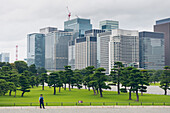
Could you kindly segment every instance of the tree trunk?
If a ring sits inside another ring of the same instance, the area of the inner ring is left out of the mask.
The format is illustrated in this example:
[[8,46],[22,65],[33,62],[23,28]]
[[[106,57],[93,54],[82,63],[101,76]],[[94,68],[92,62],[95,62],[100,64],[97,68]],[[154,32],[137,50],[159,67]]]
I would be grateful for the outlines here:
[[9,96],[11,96],[11,94],[12,90],[9,91]]
[[66,84],[65,82],[64,89],[65,91],[66,89]]
[[25,92],[23,91],[22,95],[21,96],[22,98]]
[[136,90],[136,94],[137,100],[135,101],[139,101],[139,99],[138,90]]
[[85,84],[85,89],[87,89],[87,86]]
[[129,100],[132,100],[131,95],[131,88],[129,91]]
[[97,94],[99,94],[98,87],[97,89]]
[[16,90],[15,93],[14,97],[16,97]]
[[165,92],[164,95],[167,95],[167,89],[164,89]]
[[88,87],[88,91],[90,91],[90,87]]
[[[141,96],[143,96],[143,91],[141,91]],[[142,83],[142,87],[143,89],[143,85]]]
[[42,90],[44,90],[44,82],[42,85]]
[[61,87],[59,87],[59,92],[60,94]]
[[32,87],[33,89],[33,84]]
[[70,84],[69,82],[69,91],[71,91]]
[[92,87],[93,89],[94,95],[96,95],[96,92],[94,87]]
[[102,89],[100,87],[99,89],[100,93],[100,97],[103,97],[102,93]]
[[120,82],[118,80],[117,90],[118,88],[118,94],[120,94]]
[[56,88],[55,87],[56,87],[54,83],[54,95],[56,94]]

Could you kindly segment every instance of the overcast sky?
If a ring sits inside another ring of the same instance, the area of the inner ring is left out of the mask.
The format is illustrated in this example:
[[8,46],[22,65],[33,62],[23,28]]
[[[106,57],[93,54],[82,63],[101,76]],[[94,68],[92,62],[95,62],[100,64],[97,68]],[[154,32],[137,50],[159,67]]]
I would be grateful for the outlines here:
[[99,21],[107,19],[111,20],[115,20],[119,21],[121,30],[122,29],[136,30],[143,31],[152,31],[156,20],[170,17],[170,0],[0,0],[0,52],[10,52],[10,62],[15,62],[15,46],[18,45],[19,47],[19,60],[23,60],[27,55],[27,42],[26,40],[27,34],[32,33],[39,32],[40,28],[52,26],[62,30],[64,27],[64,21],[66,21],[68,13],[66,7],[68,6],[72,14],[71,19],[76,18],[75,14],[82,18],[91,19],[91,23],[93,24],[93,28],[98,28],[99,24],[98,25]]

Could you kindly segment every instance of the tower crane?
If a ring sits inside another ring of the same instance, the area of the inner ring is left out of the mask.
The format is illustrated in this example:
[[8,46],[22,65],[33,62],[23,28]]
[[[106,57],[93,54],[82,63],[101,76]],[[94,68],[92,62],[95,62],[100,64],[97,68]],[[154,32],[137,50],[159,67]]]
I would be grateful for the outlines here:
[[70,20],[71,15],[71,11],[70,13],[69,9],[67,5],[68,16],[68,20]]

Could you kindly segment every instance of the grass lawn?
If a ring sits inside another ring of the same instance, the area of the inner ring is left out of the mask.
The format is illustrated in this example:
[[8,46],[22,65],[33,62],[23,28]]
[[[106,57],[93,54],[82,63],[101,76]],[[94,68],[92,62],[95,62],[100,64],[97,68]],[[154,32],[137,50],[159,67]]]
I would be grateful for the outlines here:
[[[117,101],[118,103],[118,105],[128,105],[130,101],[131,106],[132,105],[141,105],[141,101],[143,105],[152,105],[152,102],[154,102],[154,105],[163,105],[164,101],[166,104],[166,105],[170,105],[170,96],[166,95],[161,95],[145,94],[142,96],[140,95],[139,97],[140,101],[138,102],[134,101],[136,100],[136,96],[135,93],[132,93],[132,99],[134,100],[128,100],[128,94],[126,93],[122,93],[119,95],[118,96],[117,92],[109,91],[103,91],[103,96],[105,96],[101,98],[99,94],[97,95],[93,95],[93,90],[89,91],[85,89],[79,89],[81,90],[76,89],[72,89],[72,91],[62,89],[60,93],[58,91],[58,87],[56,95],[53,95],[53,88],[45,87],[45,90],[43,91],[40,86],[37,88],[32,88],[30,92],[24,94],[24,97],[21,97],[21,92],[19,91],[17,91],[17,96],[15,97],[13,97],[14,93],[12,93],[12,96],[7,96],[9,95],[4,96],[0,96],[0,106],[13,106],[11,105],[21,106],[28,105],[26,106],[33,105],[38,105],[39,98],[40,94],[44,94],[45,104],[47,103],[47,105],[76,105],[76,101],[77,103],[80,99],[81,100],[85,103],[77,105],[90,105],[90,102],[92,102],[91,105],[104,105],[102,104],[109,105],[115,105]],[[107,102],[105,103],[102,102]]]
[[160,86],[160,84],[161,83],[157,82],[154,84],[155,83],[150,83],[150,86]]

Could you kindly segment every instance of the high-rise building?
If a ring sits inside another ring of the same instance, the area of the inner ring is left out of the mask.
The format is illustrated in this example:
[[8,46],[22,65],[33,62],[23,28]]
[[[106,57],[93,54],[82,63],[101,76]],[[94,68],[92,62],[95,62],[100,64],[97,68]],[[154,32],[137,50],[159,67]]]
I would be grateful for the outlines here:
[[132,30],[126,30],[116,29],[109,32],[100,33],[98,36],[97,40],[97,44],[100,45],[97,49],[98,49],[97,52],[98,52],[97,55],[99,66],[100,67],[102,67],[106,69],[106,74],[109,74],[114,65],[114,62],[120,61],[121,62],[126,66],[128,66],[133,64],[136,65],[134,66],[139,65],[139,38],[138,31]]
[[68,65],[68,43],[70,40],[72,36],[72,33],[71,32],[61,31],[63,30],[59,30],[57,31],[51,32],[47,34],[46,33],[45,40],[45,51],[46,49],[45,56],[45,68],[48,70],[64,70],[64,66]]
[[108,20],[103,20],[105,21],[100,21],[99,24],[100,29],[107,31],[111,31],[113,29],[119,29],[119,22],[118,21]]
[[145,32],[140,32],[139,35],[139,43],[140,47],[139,45],[140,50],[139,55],[140,57],[139,58],[140,68],[149,69],[153,69],[157,70],[159,69],[163,69],[164,65],[165,67],[165,63],[164,46],[164,35],[163,33],[149,32],[143,31]]
[[82,69],[87,67],[88,66],[92,66],[97,67],[97,38],[95,37],[87,36],[83,38],[76,39],[75,44],[75,69]]
[[47,34],[54,31],[57,31],[57,28],[53,27],[46,27],[41,29],[40,28],[40,33],[45,34]]
[[164,33],[164,39],[165,45],[164,43],[165,49],[165,65],[170,66],[170,18],[166,18],[168,19],[164,19],[156,21],[156,25],[154,25],[154,32],[160,32]]
[[90,23],[90,19],[74,18],[76,19],[69,20],[64,22],[64,29],[65,31],[72,32],[72,37],[69,43],[69,48],[68,55],[69,53],[68,65],[70,65],[74,71],[75,67],[75,39],[79,38],[83,38],[85,34],[85,31],[93,29],[92,28],[92,24]]
[[64,30],[67,31],[74,33],[73,34],[73,40],[77,38],[79,38],[84,37],[85,31],[93,29],[92,28],[92,24],[90,23],[90,19],[74,18],[76,19],[69,20],[64,22]]
[[8,53],[1,53],[0,56],[0,62],[9,62],[10,58],[10,54]]
[[73,71],[75,68],[75,39],[74,41],[70,41],[69,43],[68,52],[68,65],[72,67],[71,68]]
[[93,30],[89,30],[85,31],[85,36],[88,36],[97,37],[97,34],[104,32],[105,32],[105,30],[95,29],[91,29]]
[[35,64],[37,68],[38,67],[45,67],[45,35],[40,33],[31,33],[33,34],[28,34],[27,37],[27,62],[29,66],[33,64]]

